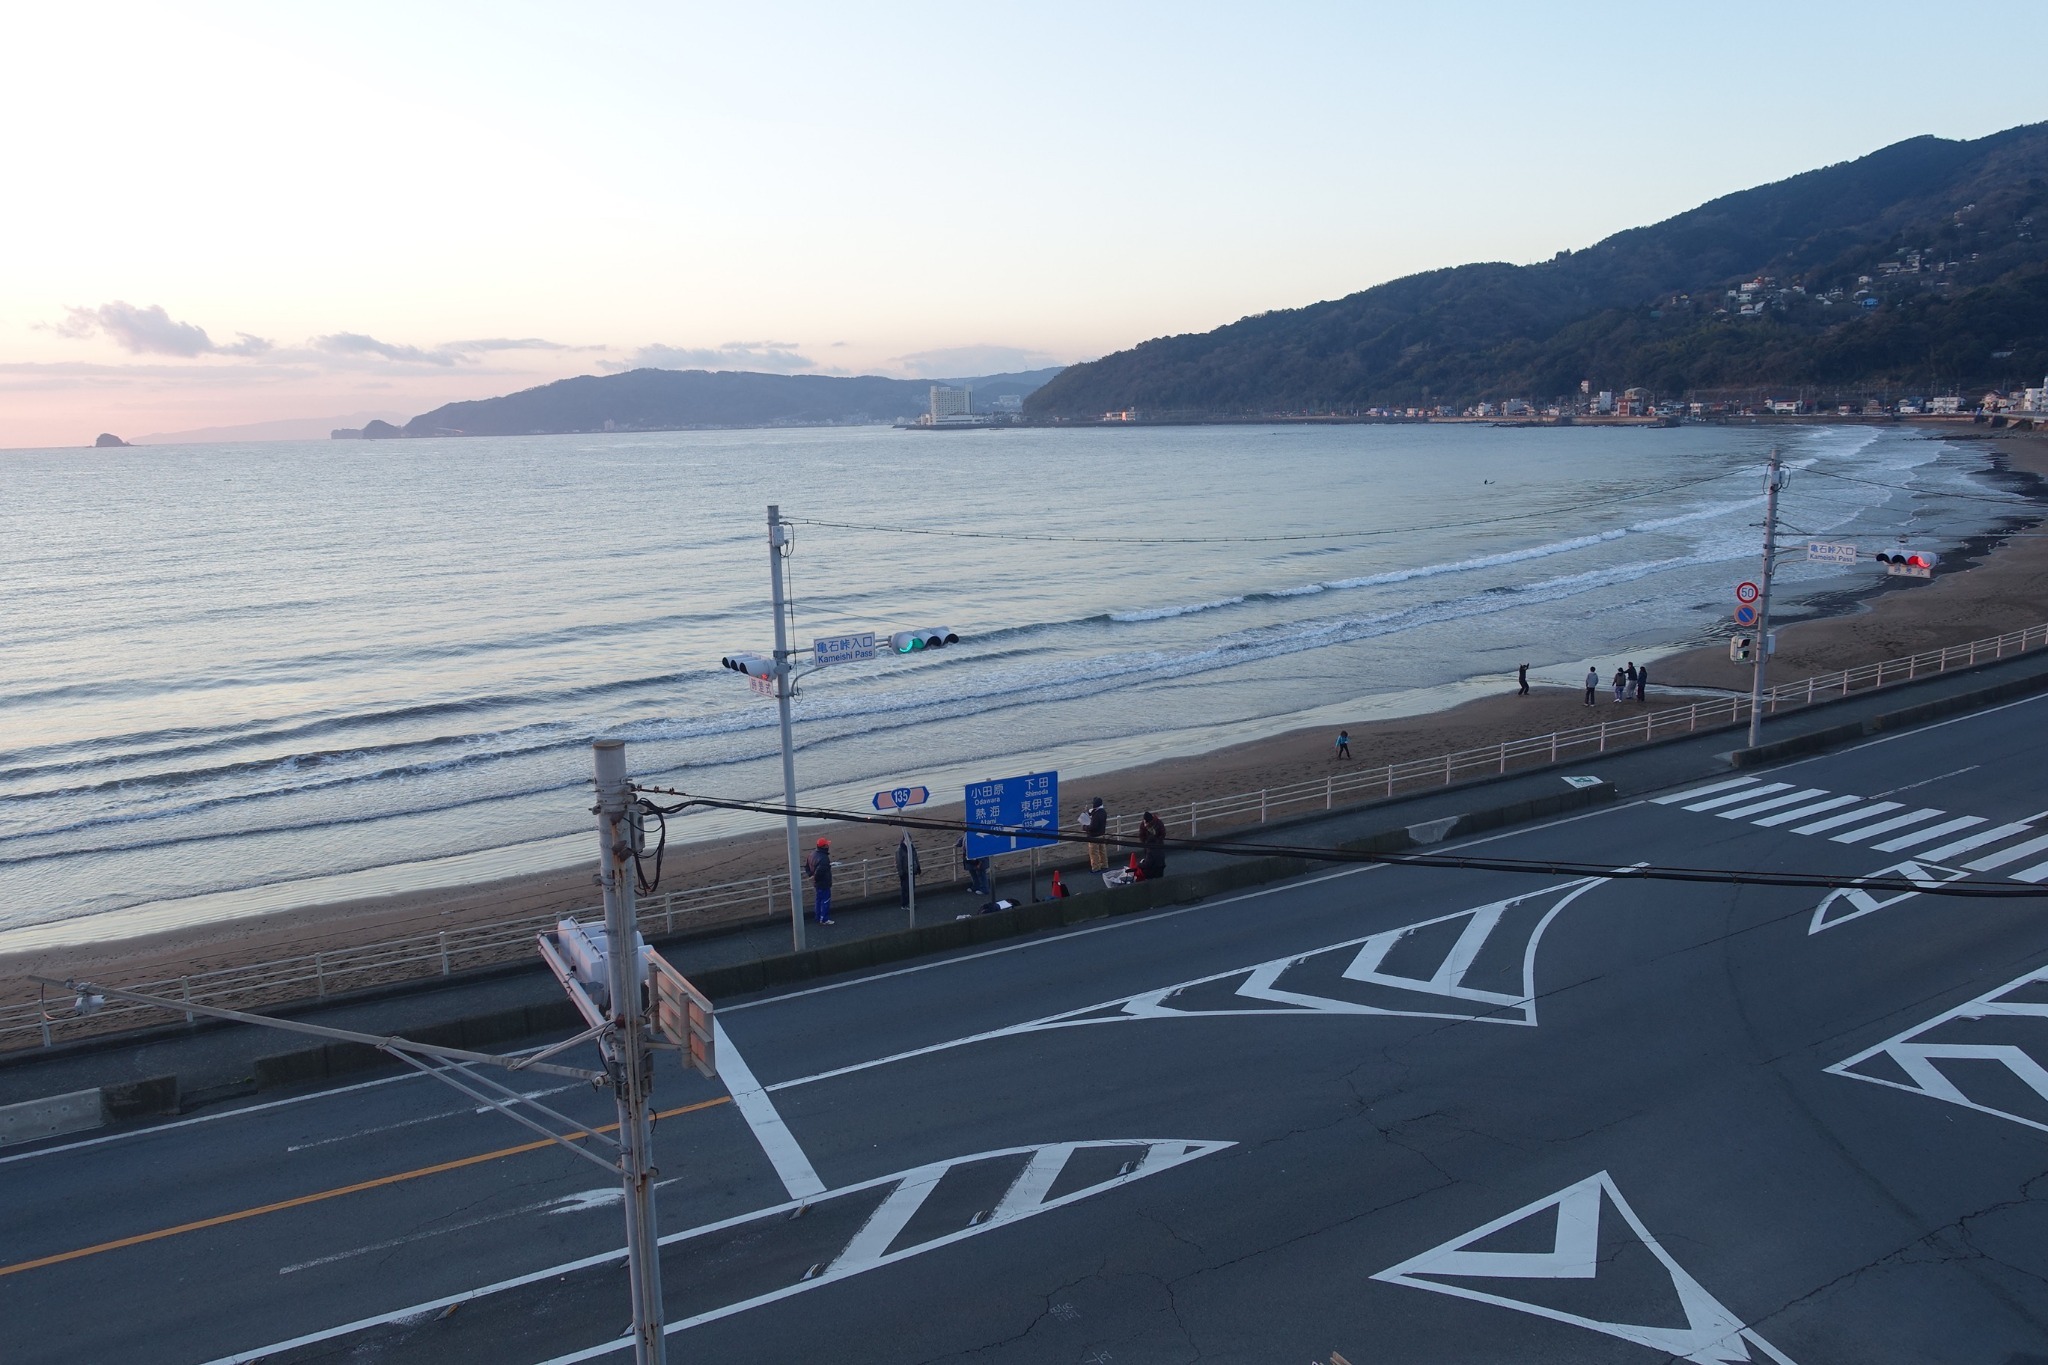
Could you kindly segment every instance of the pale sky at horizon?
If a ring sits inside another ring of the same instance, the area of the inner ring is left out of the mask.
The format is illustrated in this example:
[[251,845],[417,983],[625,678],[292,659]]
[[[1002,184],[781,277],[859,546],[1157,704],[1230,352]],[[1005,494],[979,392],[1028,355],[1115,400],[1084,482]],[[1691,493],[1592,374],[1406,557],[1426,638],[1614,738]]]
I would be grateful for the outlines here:
[[1539,260],[1710,199],[1926,133],[1965,139],[2048,117],[2039,81],[1996,51],[2040,48],[2039,4],[1892,5],[1431,5],[1042,5],[1023,7],[454,3],[120,5],[16,6],[0,56],[0,447],[86,444],[102,429],[125,435],[377,411],[400,414],[633,363],[834,373],[973,374],[1067,362],[1466,260]]

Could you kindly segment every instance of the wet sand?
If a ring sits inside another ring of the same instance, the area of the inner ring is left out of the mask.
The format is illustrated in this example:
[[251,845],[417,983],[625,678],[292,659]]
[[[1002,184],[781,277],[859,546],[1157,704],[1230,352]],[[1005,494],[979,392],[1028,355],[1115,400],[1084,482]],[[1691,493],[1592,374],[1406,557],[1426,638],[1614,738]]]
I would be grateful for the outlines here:
[[[242,918],[133,938],[0,957],[0,1002],[34,998],[26,974],[95,976],[108,982],[141,982],[528,915],[588,910],[599,902],[590,867],[583,867],[466,886],[392,895]],[[1070,820],[1097,794],[1118,814],[1326,778],[1330,774],[1487,746],[1638,712],[1632,703],[1617,708],[1603,686],[1601,708],[1589,714],[1576,690],[1540,687],[1520,698],[1506,677],[1501,693],[1436,713],[1349,725],[1353,760],[1334,757],[1335,726],[1300,730],[1203,754],[1130,768],[1069,785],[1063,817]],[[1845,613],[1782,625],[1772,680],[1785,681],[2048,622],[2048,538],[1994,537],[1974,554],[1946,561],[1933,581],[1876,578],[1860,600],[1840,599],[1831,605]],[[728,883],[783,870],[785,854],[779,830],[669,848],[663,878],[664,886]],[[1728,663],[1725,645],[1715,643],[1649,659],[1653,710],[1666,687],[1747,690],[1748,668]],[[2048,487],[2048,437],[2014,435],[1991,438],[2011,474],[2039,497]],[[828,833],[837,861],[886,857],[895,843],[894,831],[864,826],[805,827],[802,847]],[[928,875],[944,872],[951,840],[933,834],[920,839]],[[919,811],[957,819],[958,804]]]

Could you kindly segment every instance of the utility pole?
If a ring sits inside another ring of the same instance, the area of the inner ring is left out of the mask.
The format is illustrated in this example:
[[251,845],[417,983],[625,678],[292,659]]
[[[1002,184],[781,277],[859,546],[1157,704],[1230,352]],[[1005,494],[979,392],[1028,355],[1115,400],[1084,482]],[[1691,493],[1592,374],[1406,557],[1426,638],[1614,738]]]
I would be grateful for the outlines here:
[[774,652],[780,731],[792,937],[794,951],[804,951],[806,944],[803,912],[798,820],[794,812],[797,794],[794,766],[791,700],[793,694],[794,658],[787,639],[786,601],[783,559],[793,530],[779,518],[779,505],[767,506],[768,540],[771,565],[771,595],[774,618]]
[[1766,683],[1770,642],[1769,626],[1778,495],[1785,482],[1785,472],[1781,465],[1778,447],[1773,445],[1766,473],[1766,514],[1756,642],[1754,657],[1748,744],[1751,749],[1759,745],[1762,713],[1761,705]]
[[599,739],[594,745],[601,878],[605,913],[609,1032],[602,1045],[613,1080],[619,1125],[617,1135],[624,1195],[635,1365],[666,1365],[664,1320],[649,1122],[652,1061],[643,1002],[643,971],[637,927],[630,802],[623,741]]

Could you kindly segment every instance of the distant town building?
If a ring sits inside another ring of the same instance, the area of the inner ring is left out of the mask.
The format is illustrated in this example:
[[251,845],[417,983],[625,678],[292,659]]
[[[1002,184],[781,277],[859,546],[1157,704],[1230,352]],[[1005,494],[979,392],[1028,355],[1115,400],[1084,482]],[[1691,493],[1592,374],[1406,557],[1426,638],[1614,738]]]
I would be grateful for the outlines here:
[[989,412],[1005,414],[1020,414],[1023,408],[1023,395],[1007,394],[994,398],[987,406]]
[[931,385],[929,392],[929,418],[935,422],[951,417],[967,416],[972,414],[971,387],[956,388],[940,385]]
[[1935,396],[1929,401],[1928,410],[1930,414],[1952,416],[1960,414],[1962,401],[1958,395]]
[[1595,396],[1593,410],[1600,414],[1612,414],[1615,409],[1615,396],[1612,391],[1602,390]]

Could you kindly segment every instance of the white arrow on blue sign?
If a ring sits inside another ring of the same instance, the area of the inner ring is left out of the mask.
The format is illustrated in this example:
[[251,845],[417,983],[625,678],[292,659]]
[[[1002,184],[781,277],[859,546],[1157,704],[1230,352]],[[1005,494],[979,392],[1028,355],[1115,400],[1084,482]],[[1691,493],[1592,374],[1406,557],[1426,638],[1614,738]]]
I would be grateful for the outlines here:
[[[979,858],[1057,843],[1058,799],[1058,773],[1042,772],[969,784],[965,790],[966,822],[973,825],[996,826],[1019,833],[966,833],[966,857]],[[1027,830],[1045,830],[1045,837],[1020,832]]]

